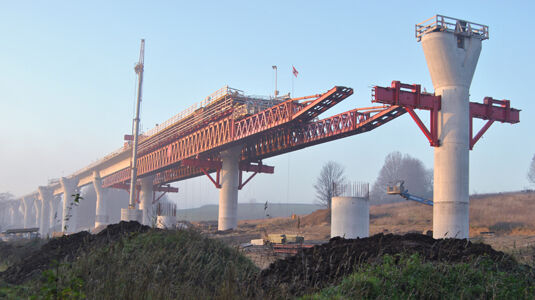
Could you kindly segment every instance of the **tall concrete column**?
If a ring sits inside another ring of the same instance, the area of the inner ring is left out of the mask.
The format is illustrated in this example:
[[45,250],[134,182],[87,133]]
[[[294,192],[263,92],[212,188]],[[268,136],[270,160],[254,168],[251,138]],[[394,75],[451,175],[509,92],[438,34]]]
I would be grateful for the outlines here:
[[31,228],[34,224],[33,217],[35,217],[31,215],[32,210],[32,206],[34,206],[34,197],[30,196],[27,196],[22,198],[23,208],[23,224],[24,228]]
[[9,213],[8,222],[9,226],[12,228],[16,227],[15,224],[16,217],[15,212],[15,208],[14,204],[12,204],[9,206],[8,215]]
[[34,199],[34,219],[32,223],[32,226],[37,228],[41,228],[41,210],[42,204],[38,197]]
[[20,202],[16,201],[14,201],[11,206],[10,217],[10,223],[12,227],[16,228],[20,228],[20,223],[19,208]]
[[140,179],[141,186],[140,197],[140,209],[142,212],[142,224],[148,226],[152,225],[153,212],[152,208],[153,204],[153,198],[154,194],[153,183],[154,177],[150,176],[146,177]]
[[61,199],[56,196],[54,194],[50,203],[50,229],[51,227],[53,232],[55,229],[55,227],[58,222],[61,223],[60,218],[62,217],[61,216],[58,212],[59,202],[60,204]]
[[30,215],[30,205],[34,204],[30,202],[28,197],[23,197],[20,199],[22,211],[22,226],[25,228],[31,228],[29,227]]
[[237,228],[237,213],[238,197],[239,175],[239,165],[242,146],[238,146],[224,151],[223,150],[220,154],[222,161],[222,167],[220,176],[221,186],[219,200],[218,230],[225,230]]
[[50,222],[49,224],[50,216],[50,206],[53,199],[53,192],[50,188],[41,186],[38,189],[39,196],[39,200],[41,203],[40,229],[40,232],[42,239],[49,235],[49,230]]
[[77,205],[74,201],[74,196],[78,182],[78,178],[69,178],[61,177],[60,182],[63,192],[63,200],[62,223],[62,231],[66,233],[72,233],[76,231],[77,221]]
[[95,228],[101,226],[105,226],[109,224],[109,217],[107,213],[107,210],[105,196],[106,192],[104,188],[102,187],[102,183],[99,172],[95,171],[93,174],[93,184],[97,199],[96,200],[96,209],[95,224]]
[[474,35],[468,31],[465,21],[457,21],[457,29],[436,30],[425,34],[421,39],[422,45],[436,94],[441,96],[441,109],[438,115],[438,137],[440,146],[434,148],[434,178],[433,237],[438,238],[469,238],[469,153],[470,129],[469,90],[481,50],[483,35]]

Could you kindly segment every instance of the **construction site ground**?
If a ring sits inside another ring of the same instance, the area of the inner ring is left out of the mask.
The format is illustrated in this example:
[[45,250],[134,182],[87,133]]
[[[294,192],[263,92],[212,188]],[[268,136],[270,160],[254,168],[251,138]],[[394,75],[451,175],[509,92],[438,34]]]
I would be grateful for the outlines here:
[[[523,263],[535,264],[535,214],[531,208],[535,206],[535,192],[519,192],[515,193],[496,194],[472,197],[470,212],[470,239],[474,242],[481,242],[491,245],[494,249],[511,254]],[[196,223],[206,233],[235,247],[239,247],[260,268],[267,268],[271,262],[289,255],[277,253],[268,245],[262,247],[258,246],[240,247],[254,239],[262,238],[270,234],[296,234],[304,236],[306,244],[316,244],[329,242],[330,236],[330,212],[327,208],[308,215],[299,216],[295,218],[271,218],[239,221],[237,230],[229,232],[216,232],[217,222],[206,222]],[[387,234],[425,233],[432,229],[432,207],[414,202],[405,201],[391,204],[375,205],[370,206],[370,236],[380,233]]]

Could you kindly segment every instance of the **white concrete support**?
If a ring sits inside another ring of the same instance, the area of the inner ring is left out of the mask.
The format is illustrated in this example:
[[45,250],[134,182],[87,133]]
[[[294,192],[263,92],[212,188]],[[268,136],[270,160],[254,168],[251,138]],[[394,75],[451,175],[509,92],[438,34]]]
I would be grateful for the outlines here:
[[63,192],[63,200],[62,223],[62,231],[68,233],[72,233],[76,231],[77,221],[77,203],[75,203],[73,195],[75,195],[78,182],[77,178],[69,178],[61,177],[60,182]]
[[13,228],[15,228],[17,215],[16,216],[16,212],[18,209],[18,205],[16,206],[15,204],[11,204],[9,208],[9,225]]
[[153,209],[152,211],[154,194],[153,183],[154,177],[150,176],[149,177],[141,178],[140,180],[141,184],[140,197],[140,209],[142,212],[142,224],[145,225],[150,226],[154,223],[153,220],[154,216],[153,215]]
[[54,195],[50,203],[50,222],[49,220],[50,227],[53,231],[57,223],[61,223],[61,216],[58,212],[59,204],[62,200],[58,197]]
[[370,221],[369,204],[369,199],[361,197],[333,197],[331,204],[331,237],[342,237],[348,239],[363,238],[369,236],[369,225]]
[[125,221],[127,222],[132,221],[141,222],[142,218],[142,211],[138,209],[132,208],[122,208],[121,211],[121,221]]
[[41,224],[41,220],[40,222],[41,216],[41,202],[37,197],[34,201],[34,217],[31,227],[33,227],[40,228]]
[[222,160],[221,179],[221,186],[219,200],[218,230],[225,230],[237,228],[237,217],[238,197],[239,175],[239,165],[242,146],[238,146],[224,151],[223,150],[220,154]]
[[14,201],[11,208],[12,208],[11,216],[11,225],[15,228],[20,228],[21,226],[20,208],[20,204],[22,204],[18,201]]
[[470,135],[469,90],[481,49],[482,39],[474,36],[462,36],[446,31],[442,32],[438,31],[428,33],[422,37],[422,45],[436,94],[441,96],[441,109],[438,115],[438,137],[440,146],[434,149],[434,181],[433,234],[434,238],[460,238],[464,239],[469,237],[469,143]]
[[33,196],[27,196],[22,198],[23,208],[23,227],[25,228],[29,228],[33,227],[35,215],[32,215],[32,207],[34,207],[34,202],[35,200]]
[[176,227],[177,219],[176,221],[176,216],[157,216],[157,225],[156,223],[157,228],[164,229],[175,229]]
[[40,218],[40,233],[42,238],[48,237],[49,233],[50,222],[49,224],[50,216],[50,207],[54,197],[53,194],[53,190],[47,187],[41,186],[38,188],[39,198],[39,202],[41,202],[40,213],[41,211]]
[[95,228],[98,228],[100,226],[107,226],[109,223],[109,217],[107,213],[106,202],[105,196],[106,192],[102,185],[102,184],[99,172],[95,171],[93,174],[93,184],[96,195],[96,209],[95,224]]

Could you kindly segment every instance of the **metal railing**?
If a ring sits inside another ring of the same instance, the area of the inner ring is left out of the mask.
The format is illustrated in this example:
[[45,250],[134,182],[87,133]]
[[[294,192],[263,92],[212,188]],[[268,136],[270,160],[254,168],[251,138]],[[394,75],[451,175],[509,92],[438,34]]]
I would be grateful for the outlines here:
[[143,133],[142,141],[164,130],[180,121],[184,119],[199,109],[206,107],[216,102],[222,98],[230,94],[242,94],[243,92],[239,90],[225,86],[208,96],[203,100],[189,107],[166,121],[147,131]]
[[[244,95],[243,91],[232,88],[226,85],[208,96],[200,102],[194,104],[166,121],[147,131],[140,134],[140,145],[151,137],[169,128],[190,116],[200,109],[210,107],[209,111],[199,115],[199,117],[206,117],[212,111],[216,112],[224,109],[229,106],[232,106],[232,101],[226,101],[217,105],[212,105],[219,102],[227,96],[239,96],[246,99],[246,103],[245,108],[250,108],[255,100],[264,100],[266,103],[259,102],[256,109],[266,109],[266,106],[271,106],[278,102],[271,98],[267,97],[254,96],[254,97]],[[81,174],[97,166],[105,161],[130,149],[130,145],[126,144],[118,149],[95,161],[74,173],[73,176]],[[186,127],[192,125],[189,123],[198,123],[198,118],[195,118],[189,122],[185,122],[182,127]],[[247,110],[243,113],[246,114]]]
[[451,32],[458,35],[469,36],[474,36],[480,38],[484,40],[489,38],[489,30],[487,25],[484,25],[466,21],[441,15],[436,15],[420,23],[415,25],[415,35],[419,43],[424,35],[431,32],[440,31]]
[[362,198],[369,199],[369,183],[365,182],[346,182],[341,184],[335,185],[333,183],[333,188],[335,196],[350,197],[357,197]]

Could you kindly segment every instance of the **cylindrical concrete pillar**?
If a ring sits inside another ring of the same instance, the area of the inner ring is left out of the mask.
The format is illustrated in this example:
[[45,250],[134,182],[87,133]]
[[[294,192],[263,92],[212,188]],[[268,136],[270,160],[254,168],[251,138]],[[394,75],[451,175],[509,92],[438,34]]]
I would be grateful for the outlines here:
[[95,224],[95,228],[102,226],[107,226],[109,223],[109,218],[107,212],[105,195],[106,193],[105,189],[103,188],[99,172],[94,171],[93,176],[93,184],[96,195],[96,209]]
[[176,226],[176,216],[165,216],[161,215],[163,216],[157,216],[157,228],[164,229],[174,229]]
[[331,237],[339,236],[348,239],[369,237],[369,199],[362,197],[333,197],[331,205]]
[[31,212],[31,207],[33,204],[33,197],[32,197],[27,196],[22,198],[23,216],[23,227],[26,228],[30,228],[31,226],[30,222],[31,218],[30,214]]
[[78,182],[78,178],[69,178],[61,177],[60,182],[63,192],[63,200],[62,223],[62,228],[61,226],[63,232],[71,233],[76,231],[77,221],[77,203],[74,202],[74,197],[76,189]]
[[122,208],[121,211],[121,221],[132,221],[141,222],[142,218],[142,211],[138,209],[132,208]]
[[50,203],[50,214],[49,218],[50,218],[49,222],[50,229],[51,227],[53,231],[55,228],[59,221],[60,224],[61,222],[61,217],[58,213],[59,204],[61,199],[56,196],[54,194]]
[[436,94],[441,96],[441,108],[438,115],[438,137],[440,146],[434,148],[434,161],[433,234],[434,238],[469,238],[469,153],[470,129],[469,90],[481,50],[482,40],[480,36],[475,36],[459,34],[449,31],[436,31],[425,34],[422,38],[422,45]]
[[40,233],[42,238],[46,238],[49,234],[50,226],[49,219],[50,221],[50,207],[53,200],[53,190],[47,187],[41,186],[38,188],[39,198],[40,203],[41,201],[40,213],[41,211],[40,220]]
[[221,152],[220,154],[222,162],[222,167],[220,176],[221,182],[221,186],[219,200],[218,230],[225,230],[237,228],[237,214],[238,198],[239,176],[239,165],[242,146],[238,146]]
[[34,219],[32,223],[32,226],[38,228],[40,228],[41,224],[41,210],[42,204],[40,200],[38,199],[38,195],[34,202]]
[[145,225],[150,226],[154,223],[153,220],[154,217],[152,208],[153,206],[153,196],[154,198],[153,181],[154,177],[150,176],[146,177],[140,179],[141,186],[140,195],[140,209],[142,212],[142,224]]
[[17,217],[16,212],[18,210],[18,206],[15,205],[15,203],[12,203],[9,208],[9,225],[13,228],[17,227],[15,226],[17,221]]

